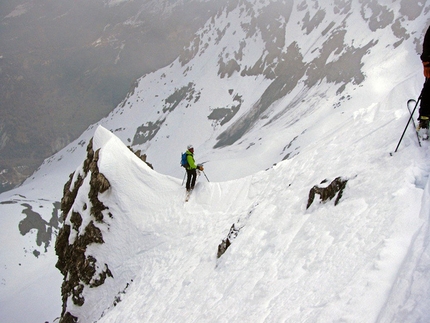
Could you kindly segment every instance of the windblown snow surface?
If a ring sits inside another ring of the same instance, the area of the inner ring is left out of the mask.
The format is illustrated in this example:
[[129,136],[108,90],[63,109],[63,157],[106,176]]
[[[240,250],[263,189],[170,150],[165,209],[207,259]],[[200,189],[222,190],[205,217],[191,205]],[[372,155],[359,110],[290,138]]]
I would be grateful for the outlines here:
[[[85,290],[84,307],[68,306],[68,311],[87,322],[430,322],[430,259],[429,242],[430,188],[428,182],[430,170],[430,144],[426,142],[419,148],[413,127],[409,126],[398,151],[393,153],[409,118],[406,101],[418,96],[424,81],[415,42],[411,37],[398,44],[390,26],[361,34],[364,24],[357,9],[348,23],[347,41],[362,47],[377,38],[377,45],[358,63],[365,78],[361,84],[348,84],[343,94],[337,94],[340,85],[328,82],[323,76],[312,88],[306,89],[302,79],[291,92],[274,103],[238,142],[216,149],[217,136],[225,130],[206,122],[212,108],[232,105],[230,93],[243,95],[243,107],[251,107],[271,83],[262,75],[239,77],[238,73],[222,80],[218,76],[219,51],[209,46],[187,66],[177,60],[170,66],[142,78],[136,90],[109,116],[88,130],[72,144],[47,160],[35,174],[19,188],[0,195],[1,218],[0,321],[8,323],[53,321],[61,313],[60,274],[55,267],[56,258],[45,227],[58,228],[57,214],[64,184],[85,157],[85,148],[91,136],[100,152],[99,168],[112,186],[99,197],[114,216],[103,224],[97,224],[103,232],[104,244],[90,246],[87,253],[108,264],[113,276],[100,287]],[[205,173],[210,181],[202,174],[190,200],[186,203],[179,158],[188,143],[196,145],[196,162],[205,162]],[[310,189],[327,178],[329,182],[339,176],[349,181],[338,205],[333,202],[319,203],[318,198],[306,209]],[[156,137],[140,146],[156,168],[152,171],[126,147],[143,121],[154,124],[166,117]],[[311,49],[322,44],[321,34],[335,18],[333,14],[305,38],[297,21],[289,22],[288,31],[303,49],[306,63],[319,53]],[[171,114],[161,115],[164,99],[190,82],[194,82],[202,97],[195,105],[182,101]],[[220,18],[230,29],[220,48],[238,45],[241,36],[234,14]],[[250,67],[258,60],[264,43],[257,38],[249,40],[245,59]],[[238,231],[231,245],[221,257],[217,258],[218,245],[226,238],[233,224]],[[424,27],[424,18],[406,21],[418,38]],[[88,185],[83,185],[79,193],[83,200],[88,194]],[[215,42],[215,37],[206,35],[202,43]],[[329,61],[336,61],[340,53],[334,50]],[[247,113],[241,110],[236,119]]]
[[[264,322],[427,322],[430,318],[429,305],[430,263],[428,246],[429,240],[430,189],[428,184],[430,148],[427,141],[419,148],[412,126],[408,129],[398,151],[391,156],[409,117],[405,99],[414,95],[421,85],[421,74],[395,87],[381,103],[360,106],[357,101],[344,104],[354,111],[347,114],[342,110],[316,114],[297,123],[296,127],[308,128],[308,136],[299,143],[302,148],[299,154],[266,170],[233,181],[216,182],[201,176],[189,202],[184,202],[185,192],[181,179],[161,174],[145,166],[118,138],[101,126],[94,133],[94,140],[101,148],[99,168],[111,184],[111,189],[101,195],[102,201],[114,216],[103,230],[106,244],[90,248],[99,261],[106,260],[114,277],[85,295],[88,301],[83,308],[70,306],[71,313],[84,318],[82,322]],[[59,304],[59,293],[45,294],[39,287],[40,280],[60,279],[54,275],[48,277],[29,261],[23,269],[28,280],[16,280],[3,286],[14,303],[2,298],[2,313],[8,313],[8,308],[18,311],[20,292],[26,290],[36,297],[44,297],[48,309],[50,304]],[[344,193],[337,207],[332,201],[321,205],[317,200],[306,210],[309,190],[324,179],[331,180],[339,176],[349,180]],[[240,229],[236,239],[221,258],[216,258],[218,245],[226,238],[233,224]],[[48,194],[52,178],[41,176],[39,190],[28,190],[28,197]],[[21,243],[22,238],[13,230],[1,236],[2,244]],[[2,251],[11,263],[21,261],[23,256]],[[31,322],[32,314],[21,311],[22,322]],[[205,172],[209,179],[218,175],[207,165]],[[10,199],[19,200],[19,196],[11,194]],[[114,308],[113,303],[119,298],[120,302]],[[11,322],[7,315],[3,322]]]
[[[104,310],[104,315],[98,322],[423,322],[430,318],[428,299],[428,219],[429,215],[428,156],[429,147],[418,148],[412,130],[398,153],[390,157],[397,133],[408,116],[397,109],[397,118],[386,120],[393,112],[391,105],[379,105],[357,110],[351,118],[332,115],[325,120],[325,124],[336,125],[332,130],[314,137],[314,142],[307,142],[307,153],[250,176],[229,182],[211,183],[201,176],[189,202],[185,203],[181,180],[156,173],[135,157],[121,141],[101,126],[96,130],[94,143],[102,142],[99,169],[111,183],[111,189],[102,195],[102,200],[114,217],[102,227],[106,243],[92,247],[90,252],[101,257],[99,261],[108,263],[115,278],[103,286],[88,293],[89,303],[80,308],[68,308],[86,322],[94,321]],[[340,204],[315,202],[307,211],[306,206],[309,189],[323,179],[334,179],[337,175],[349,180]],[[127,277],[130,283],[117,307],[105,310],[117,291],[111,287]],[[225,238],[233,224],[239,231],[226,253],[217,259],[217,245]]]

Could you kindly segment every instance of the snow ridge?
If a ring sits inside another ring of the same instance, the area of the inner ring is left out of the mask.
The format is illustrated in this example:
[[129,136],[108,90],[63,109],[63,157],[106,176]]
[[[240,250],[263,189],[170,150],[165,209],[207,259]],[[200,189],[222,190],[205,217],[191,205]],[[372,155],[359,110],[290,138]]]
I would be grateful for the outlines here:
[[[416,146],[394,158],[387,153],[377,156],[383,143],[374,141],[365,148],[361,145],[351,155],[352,160],[361,155],[362,163],[351,163],[341,169],[335,162],[337,155],[328,153],[334,147],[315,148],[317,154],[325,155],[325,159],[296,158],[281,163],[273,168],[239,180],[221,183],[208,182],[201,177],[190,202],[184,205],[180,180],[159,174],[149,168],[115,137],[110,138],[100,149],[98,167],[112,186],[98,197],[112,214],[100,228],[105,244],[92,244],[86,254],[95,256],[97,263],[106,262],[112,274],[101,286],[84,290],[86,302],[81,308],[68,302],[67,311],[85,321],[111,322],[128,321],[197,321],[201,322],[238,321],[312,321],[345,320],[353,322],[368,321],[381,321],[393,314],[389,311],[395,282],[402,281],[402,267],[425,221],[418,211],[422,193],[413,183],[423,175],[414,165],[409,165],[407,153],[419,152]],[[349,176],[342,198],[338,202],[314,203],[306,209],[307,196],[319,174],[305,175],[310,163],[329,173]],[[239,230],[224,254],[218,257],[217,247],[233,225]],[[94,143],[100,134],[109,138],[105,128],[99,127],[95,133]],[[394,174],[391,185],[386,185],[383,179],[387,173]],[[86,196],[90,186],[88,180],[81,188]],[[371,187],[375,195],[369,196],[366,189]],[[366,158],[374,159],[371,168]],[[384,173],[380,172],[381,166],[386,168]],[[406,179],[411,186],[403,184]]]

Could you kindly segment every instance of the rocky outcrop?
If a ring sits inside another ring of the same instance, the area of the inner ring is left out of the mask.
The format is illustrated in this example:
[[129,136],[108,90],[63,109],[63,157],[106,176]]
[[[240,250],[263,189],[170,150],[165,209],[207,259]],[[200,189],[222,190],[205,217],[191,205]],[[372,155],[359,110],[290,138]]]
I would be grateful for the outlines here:
[[217,258],[220,258],[226,251],[231,244],[232,242],[237,236],[241,228],[234,224],[233,224],[226,238],[220,243],[218,247]]
[[[144,168],[153,167],[146,162],[146,155],[140,151],[134,152],[131,148],[127,149],[119,139],[115,137],[106,129],[99,127],[94,134],[94,138],[89,141],[86,151],[86,158],[74,173],[70,174],[69,179],[64,186],[61,207],[63,225],[57,237],[55,248],[58,259],[56,266],[64,277],[61,290],[62,298],[62,311],[59,323],[96,321],[121,300],[126,290],[134,278],[133,274],[123,268],[123,261],[128,256],[123,254],[136,239],[130,237],[134,229],[126,217],[116,208],[117,204],[111,198],[119,188],[112,189],[112,183],[118,183],[110,170],[126,167],[123,163],[131,159],[135,160],[129,149],[145,163]],[[101,168],[103,156],[112,156],[112,151],[118,152],[122,151],[120,156],[125,156],[125,160],[118,161],[118,165],[109,164],[106,168]],[[122,237],[121,232],[127,233]],[[109,141],[112,145],[105,145]]]
[[218,259],[223,255],[230,246],[234,240],[238,237],[240,231],[245,227],[248,220],[252,215],[257,207],[258,207],[259,203],[255,203],[246,213],[239,217],[239,218],[236,223],[233,224],[230,229],[228,233],[226,238],[222,240],[222,242],[218,245],[217,258]]
[[[104,222],[106,216],[113,217],[108,208],[99,200],[99,194],[107,191],[110,187],[109,180],[98,170],[99,150],[93,151],[92,139],[87,148],[87,157],[82,165],[82,169],[71,174],[68,182],[65,184],[61,204],[61,208],[64,224],[60,230],[57,238],[55,248],[58,259],[56,266],[65,277],[61,289],[63,305],[60,322],[66,323],[79,321],[67,309],[67,303],[69,299],[77,306],[81,306],[86,302],[83,293],[85,287],[93,288],[102,285],[108,277],[113,278],[113,274],[110,270],[108,264],[99,264],[95,257],[86,253],[88,246],[92,244],[104,244],[103,233],[97,225]],[[80,189],[88,175],[90,186],[88,197],[88,204],[86,203],[80,208],[74,204]],[[86,223],[84,228],[82,223]],[[87,217],[85,221],[83,216]]]
[[316,185],[310,189],[307,207],[307,210],[311,206],[315,198],[316,194],[320,195],[321,202],[325,202],[332,199],[336,197],[334,205],[338,204],[342,196],[348,180],[341,177],[338,177],[332,181],[329,185],[324,185],[329,181],[326,179],[322,181],[320,185]]
[[153,169],[153,165],[151,163],[147,162],[147,156],[146,154],[142,154],[141,150],[134,151],[130,146],[127,147],[139,158],[144,162],[152,169]]

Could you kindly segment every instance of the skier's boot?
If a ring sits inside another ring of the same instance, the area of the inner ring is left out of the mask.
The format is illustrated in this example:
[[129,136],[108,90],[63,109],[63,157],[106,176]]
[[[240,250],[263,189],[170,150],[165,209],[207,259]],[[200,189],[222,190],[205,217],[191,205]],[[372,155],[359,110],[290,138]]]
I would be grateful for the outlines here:
[[419,120],[418,126],[417,127],[417,131],[419,135],[423,140],[427,140],[429,139],[429,135],[428,133],[429,129],[429,125],[430,121],[429,117],[425,116],[420,116],[418,120]]

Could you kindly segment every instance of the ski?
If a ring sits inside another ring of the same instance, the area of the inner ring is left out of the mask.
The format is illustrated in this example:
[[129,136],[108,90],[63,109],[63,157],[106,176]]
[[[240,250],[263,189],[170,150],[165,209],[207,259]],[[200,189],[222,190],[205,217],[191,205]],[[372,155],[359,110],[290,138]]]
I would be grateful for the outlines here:
[[413,114],[414,108],[410,109],[412,108],[410,106],[412,103],[415,108],[417,102],[416,101],[415,99],[409,99],[407,102],[407,107],[411,116],[413,126],[416,133],[417,138],[419,146],[421,147],[421,140],[419,132],[417,129],[417,127],[414,118],[412,114]]
[[186,191],[185,202],[188,202],[190,198],[191,194],[196,187],[196,186],[200,184],[197,181],[200,175],[200,170],[197,171],[197,176],[195,186],[188,191]]
[[192,190],[186,192],[185,202],[188,202],[190,198],[192,191]]

